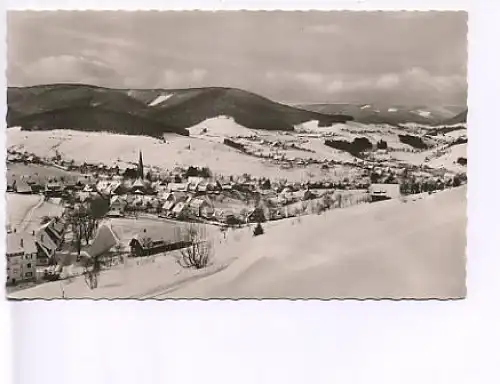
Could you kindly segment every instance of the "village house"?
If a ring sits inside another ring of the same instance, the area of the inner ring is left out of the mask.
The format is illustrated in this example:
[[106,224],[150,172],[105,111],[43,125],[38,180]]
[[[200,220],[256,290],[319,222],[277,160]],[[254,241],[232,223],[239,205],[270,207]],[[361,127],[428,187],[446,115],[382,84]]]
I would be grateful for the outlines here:
[[162,206],[159,213],[159,217],[169,217],[172,211],[172,210],[176,203],[175,201],[165,201],[165,202]]
[[198,185],[198,184],[202,182],[207,181],[207,178],[196,176],[189,176],[187,180],[188,184]]
[[180,202],[176,204],[171,211],[173,216],[177,218],[183,218],[185,217],[187,213],[188,203],[182,202]]
[[106,217],[113,218],[119,218],[124,216],[124,212],[122,210],[116,209],[111,209],[107,212]]
[[15,181],[7,181],[6,190],[6,192],[15,192]]
[[27,233],[18,233],[15,231],[7,233],[7,246],[6,250],[7,266],[7,284],[14,285],[18,283],[36,280],[37,249],[34,235]]
[[145,209],[145,206],[144,201],[141,195],[132,195],[133,197],[132,201],[128,204],[129,207],[136,211],[141,211]]
[[369,191],[372,203],[373,202],[399,198],[401,196],[399,184],[371,184],[369,187]]
[[188,184],[186,183],[169,183],[167,187],[167,190],[170,192],[187,192],[188,190]]
[[269,211],[267,208],[263,207],[255,207],[247,214],[246,218],[246,222],[249,223],[256,223],[263,222],[267,221],[267,220],[269,216]]
[[222,192],[222,187],[221,183],[217,180],[216,179],[212,179],[207,182],[207,187],[208,193],[216,193],[216,194],[220,193],[221,190]]
[[200,183],[187,183],[187,188],[188,192],[189,192],[193,193],[197,191],[198,185]]
[[218,222],[223,223],[229,225],[237,225],[241,223],[241,220],[238,219],[236,215],[233,211],[229,209],[224,209],[218,208],[214,210],[213,218],[214,217]]
[[152,182],[151,187],[156,193],[161,195],[162,194],[166,192],[168,192],[167,184],[165,182],[161,181],[157,181],[153,183]]
[[160,215],[165,217],[169,215],[174,207],[178,202],[186,200],[185,199],[185,197],[183,193],[178,193],[170,192],[168,193],[164,193],[164,194],[160,196],[160,201],[164,203],[163,204],[160,211]]
[[49,182],[46,186],[44,194],[48,197],[61,197],[63,192],[63,188],[61,184],[58,182]]
[[214,206],[205,199],[199,198],[195,198],[190,201],[189,205],[188,209],[189,207],[190,214],[196,217],[202,217],[207,218],[212,217],[214,213]]
[[32,188],[31,187],[25,180],[21,179],[22,180],[15,181],[14,191],[19,194],[32,194],[33,192]]
[[39,230],[34,233],[37,251],[37,265],[48,265],[55,255],[55,253],[64,241],[64,224],[59,220],[53,219],[40,227]]
[[82,191],[85,192],[89,193],[93,192],[97,192],[98,188],[97,190],[96,184],[92,183],[87,183],[84,187]]
[[45,266],[50,264],[54,257],[56,251],[58,247],[57,242],[49,235],[47,230],[41,229],[35,233],[36,238],[37,258],[37,264],[41,266]]
[[184,248],[192,244],[190,242],[182,240],[177,231],[173,231],[161,233],[148,232],[145,228],[142,233],[132,238],[129,244],[132,257],[141,257],[154,255],[156,254]]
[[66,193],[73,193],[77,188],[76,183],[74,180],[70,179],[71,180],[68,180],[64,183],[63,190]]
[[112,182],[110,180],[102,179],[98,181],[96,185],[96,190],[104,194],[111,194],[109,193],[110,187]]
[[208,182],[204,181],[197,184],[196,191],[199,194],[204,194],[208,193]]
[[123,217],[127,204],[125,197],[117,195],[115,195],[110,198],[109,203],[109,209],[106,215],[108,217]]
[[114,210],[123,212],[125,209],[127,205],[127,201],[125,197],[117,195],[115,195],[111,197],[110,202],[110,207],[109,205],[110,210]]

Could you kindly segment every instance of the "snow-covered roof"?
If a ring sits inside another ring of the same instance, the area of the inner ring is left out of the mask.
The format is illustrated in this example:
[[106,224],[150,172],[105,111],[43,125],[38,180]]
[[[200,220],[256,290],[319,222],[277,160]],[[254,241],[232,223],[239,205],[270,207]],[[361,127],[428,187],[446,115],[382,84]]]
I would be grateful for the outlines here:
[[93,258],[107,251],[117,244],[119,243],[119,239],[111,228],[109,224],[103,223],[98,229],[94,240],[87,251],[88,255]]
[[132,188],[143,188],[145,187],[145,183],[140,179],[136,179],[132,185]]
[[35,243],[35,237],[28,233],[22,232],[24,233],[18,232],[12,232],[7,234],[7,244],[6,253],[7,255],[11,254],[20,253],[36,253],[37,249]]
[[177,203],[173,209],[174,214],[175,213],[179,213],[180,212],[185,208],[186,204],[183,202],[179,202],[178,205]]

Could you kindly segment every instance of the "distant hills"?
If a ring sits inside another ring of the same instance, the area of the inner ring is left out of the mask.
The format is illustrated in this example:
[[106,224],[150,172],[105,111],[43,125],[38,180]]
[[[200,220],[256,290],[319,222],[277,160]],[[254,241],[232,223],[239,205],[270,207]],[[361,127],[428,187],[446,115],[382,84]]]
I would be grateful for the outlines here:
[[450,124],[448,121],[452,122],[456,120],[460,122],[465,122],[462,117],[458,117],[464,113],[464,108],[456,106],[412,106],[364,104],[303,104],[297,106],[304,109],[327,114],[347,114],[353,117],[354,121],[369,124],[389,124],[395,126],[406,123],[414,123],[428,125]]
[[213,117],[223,115],[232,117],[236,122],[248,128],[256,129],[292,131],[295,125],[312,120],[318,120],[321,126],[328,126],[334,123],[352,120],[351,116],[339,114],[327,114],[302,109],[278,103],[263,97],[240,89],[212,87],[208,88],[167,90],[161,89],[112,89],[80,84],[54,84],[29,87],[9,87],[7,94],[7,123],[8,127],[19,126],[26,130],[72,129],[86,131],[104,131],[136,135],[140,134],[157,137],[169,132],[185,135],[189,134],[187,128]]
[[218,116],[227,116],[233,118],[235,122],[245,127],[253,129],[293,131],[297,125],[313,120],[318,121],[318,127],[324,127],[353,120],[368,124],[372,123],[396,125],[410,122],[428,125],[453,124],[465,122],[467,117],[467,111],[460,107],[393,106],[344,104],[308,104],[293,106],[282,104],[241,89],[216,87],[181,89],[113,89],[81,84],[51,84],[29,87],[9,87],[7,93],[7,123],[9,127],[20,126],[25,130],[38,130],[71,129],[85,131],[105,131],[126,134],[160,137],[165,133],[174,133],[182,135],[189,135],[188,128]]
[[468,109],[466,109],[466,110],[458,114],[451,118],[444,121],[443,124],[444,125],[452,125],[456,124],[465,123],[467,122],[468,113]]

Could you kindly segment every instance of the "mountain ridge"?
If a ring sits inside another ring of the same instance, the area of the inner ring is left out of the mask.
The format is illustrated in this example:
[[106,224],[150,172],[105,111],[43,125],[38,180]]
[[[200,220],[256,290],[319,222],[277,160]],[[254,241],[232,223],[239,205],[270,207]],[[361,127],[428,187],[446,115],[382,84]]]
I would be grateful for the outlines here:
[[[236,88],[216,87],[177,89],[115,89],[83,84],[49,84],[27,87],[9,87],[7,91],[7,102],[8,106],[7,123],[9,127],[18,126],[28,130],[72,129],[94,131],[107,131],[157,136],[171,132],[186,135],[188,128],[204,121],[209,118],[225,115],[232,117],[238,123],[252,129],[293,131],[297,124],[312,120],[318,120],[321,126],[328,126],[334,123],[350,121],[352,117],[347,115],[327,114],[301,109],[276,102],[257,94]],[[86,122],[80,122],[81,113],[85,109],[92,117],[85,117]],[[138,129],[133,127],[133,122],[142,124],[144,128]],[[157,103],[152,103],[162,95],[164,100]],[[96,116],[107,116],[101,123]]]
[[305,109],[325,113],[345,113],[353,116],[354,121],[367,124],[387,124],[397,126],[401,124],[412,123],[427,125],[438,125],[443,124],[448,120],[454,118],[457,114],[462,113],[465,107],[455,106],[434,106],[412,105],[395,105],[371,104],[327,103],[318,103],[316,104],[300,104],[299,106]]

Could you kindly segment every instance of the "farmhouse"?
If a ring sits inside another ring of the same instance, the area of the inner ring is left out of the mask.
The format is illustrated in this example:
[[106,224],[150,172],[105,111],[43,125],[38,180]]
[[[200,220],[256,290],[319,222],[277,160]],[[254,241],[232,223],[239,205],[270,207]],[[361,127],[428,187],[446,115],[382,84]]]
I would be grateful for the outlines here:
[[186,212],[188,206],[189,205],[184,202],[179,202],[174,206],[172,210],[172,215],[173,213],[174,217],[180,218],[184,216]]
[[206,178],[197,176],[189,176],[188,179],[188,184],[198,185],[200,183],[206,181]]
[[159,215],[161,217],[168,217],[169,215],[176,203],[175,201],[166,201],[161,208]]
[[45,191],[45,195],[48,197],[60,197],[62,196],[63,188],[61,184],[56,182],[51,182],[46,185]]
[[399,184],[371,184],[369,188],[369,192],[371,197],[372,202],[385,200],[399,198],[400,196],[400,188]]
[[129,244],[131,251],[131,257],[139,257],[148,256],[179,249],[184,248],[192,244],[190,242],[181,240],[180,238],[176,238],[175,232],[167,233],[163,235],[157,234],[150,234],[145,230],[139,235],[134,237]]
[[61,221],[52,220],[41,226],[39,230],[35,234],[35,239],[38,257],[37,262],[38,265],[47,265],[54,257],[56,251],[64,241],[64,225]]
[[206,182],[201,182],[197,184],[196,188],[196,192],[199,194],[206,194],[208,191],[208,183]]
[[110,200],[110,210],[114,210],[123,211],[127,205],[127,199],[121,196],[115,195],[116,196],[112,196]]
[[167,190],[170,192],[187,192],[188,190],[188,184],[186,183],[169,183],[167,187]]
[[92,183],[89,183],[85,185],[83,189],[83,192],[87,192],[89,193],[98,191],[96,185]]
[[161,208],[161,210],[160,214],[163,216],[167,216],[172,210],[177,203],[184,200],[185,196],[182,195],[182,194],[170,192],[170,193],[165,194],[161,197],[161,201],[165,202],[164,203]]
[[240,222],[233,211],[230,209],[224,209],[218,208],[214,210],[214,216],[219,222],[230,225],[235,225],[240,224]]
[[265,222],[269,213],[267,209],[264,208],[266,207],[256,207],[249,212],[246,218],[246,222],[249,223],[258,223]]
[[15,191],[20,194],[29,194],[33,193],[31,186],[25,181],[24,180],[20,180],[15,183]]
[[205,199],[197,198],[190,200],[189,206],[189,210],[191,214],[197,217],[211,217],[214,213],[214,209],[212,205]]
[[[67,180],[69,181],[66,181],[63,188],[64,192],[73,192],[77,189],[76,182],[72,180]],[[32,187],[33,189],[33,184]]]
[[15,190],[15,182],[16,184],[15,180],[12,181],[8,180],[7,183],[6,188],[6,192],[14,192]]
[[37,246],[36,248],[35,238],[32,234],[12,232],[7,234],[7,246],[6,250],[7,264],[7,283],[14,285],[20,282],[32,281],[36,279]]

